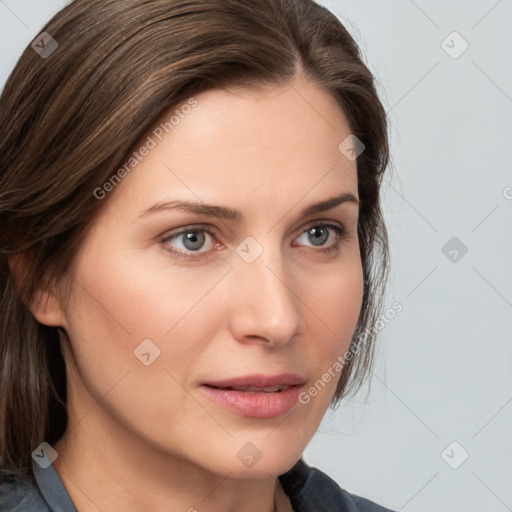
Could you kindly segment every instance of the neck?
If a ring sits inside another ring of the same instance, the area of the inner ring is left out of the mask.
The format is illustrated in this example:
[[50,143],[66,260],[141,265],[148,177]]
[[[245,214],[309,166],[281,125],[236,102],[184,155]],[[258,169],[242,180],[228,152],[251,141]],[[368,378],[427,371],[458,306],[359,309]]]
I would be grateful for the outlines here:
[[239,479],[217,474],[183,459],[174,458],[143,442],[131,433],[116,430],[114,436],[100,407],[96,407],[82,421],[73,422],[70,417],[69,425],[77,425],[54,445],[59,455],[53,464],[78,512],[97,512],[98,508],[104,512],[135,512],[180,510],[191,512],[206,510],[210,512],[274,512],[275,478]]

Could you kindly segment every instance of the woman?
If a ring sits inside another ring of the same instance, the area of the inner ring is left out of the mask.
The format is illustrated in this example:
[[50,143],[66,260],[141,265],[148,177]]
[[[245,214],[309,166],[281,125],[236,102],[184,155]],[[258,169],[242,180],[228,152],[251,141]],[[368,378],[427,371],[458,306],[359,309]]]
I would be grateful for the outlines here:
[[0,434],[2,462],[1,510],[30,511],[307,511],[382,511],[389,510],[345,490],[300,459],[328,407],[356,390],[370,373],[375,322],[379,314],[387,265],[387,239],[379,202],[380,183],[388,162],[387,118],[355,42],[334,15],[310,0],[74,0],[55,16],[21,58],[4,88],[0,108],[0,220],[2,305]]

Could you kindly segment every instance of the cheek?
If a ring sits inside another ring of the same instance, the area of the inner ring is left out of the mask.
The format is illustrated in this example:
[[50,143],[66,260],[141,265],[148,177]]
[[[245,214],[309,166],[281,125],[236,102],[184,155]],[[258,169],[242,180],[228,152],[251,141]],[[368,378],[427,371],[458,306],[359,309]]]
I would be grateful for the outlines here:
[[[171,384],[176,384],[167,370],[180,382],[184,382],[211,337],[214,319],[220,320],[222,315],[215,314],[215,303],[207,293],[226,272],[226,268],[221,266],[208,272],[197,269],[192,271],[176,265],[155,264],[148,258],[137,258],[137,254],[125,254],[115,248],[120,246],[104,239],[101,251],[100,245],[88,247],[74,266],[71,294],[66,309],[66,330],[73,343],[73,350],[82,379],[88,383],[89,391],[99,398],[128,371],[132,372],[125,381],[140,379],[140,385],[133,395],[134,400],[143,390],[166,389],[172,394],[178,392]],[[162,406],[159,402],[155,408],[156,415]]]
[[[93,264],[79,268],[69,302],[67,331],[72,341],[74,360],[71,379],[76,383],[77,395],[74,401],[78,409],[76,417],[81,418],[94,408],[94,414],[102,414],[94,405],[101,400],[101,410],[108,410],[109,416],[101,416],[109,442],[116,437],[112,418],[143,438],[150,438],[162,447],[169,445],[169,439],[183,439],[183,431],[193,432],[191,425],[211,424],[211,420],[203,409],[187,397],[187,392],[183,386],[197,362],[206,335],[198,343],[193,330],[198,328],[196,314],[186,315],[197,301],[196,293],[179,292],[182,283],[155,281],[148,281],[150,272],[131,272],[125,267]],[[216,435],[224,434],[220,428]],[[171,285],[177,292],[169,291]]]
[[363,273],[360,259],[355,256],[349,260],[341,262],[339,267],[332,269],[329,274],[316,281],[312,278],[305,280],[301,295],[311,311],[317,318],[315,325],[323,325],[324,332],[328,334],[326,346],[329,351],[336,350],[348,346],[356,326],[361,309],[363,293]]
[[303,349],[309,352],[308,357],[310,361],[314,361],[314,375],[315,389],[306,390],[310,400],[314,401],[321,416],[328,406],[336,388],[343,366],[341,362],[345,361],[345,356],[353,336],[361,310],[363,291],[363,274],[361,262],[359,258],[354,257],[351,261],[334,272],[331,277],[322,281],[322,287],[316,286],[310,286],[310,294],[306,296],[311,307],[312,312],[316,317],[311,320],[312,326],[316,326],[309,336],[309,346]]
[[324,281],[322,294],[315,286],[315,293],[310,293],[308,298],[313,306],[311,309],[316,318],[311,317],[311,327],[308,338],[303,346],[303,357],[309,361],[312,372],[310,381],[299,397],[299,409],[305,420],[304,424],[307,429],[307,443],[314,434],[332,400],[343,369],[344,357],[349,347],[359,316],[361,307],[363,290],[363,281],[361,264],[356,263],[334,274],[330,280]]
[[110,246],[104,245],[98,252],[91,248],[86,252],[93,257],[88,256],[77,262],[75,269],[76,281],[82,285],[77,286],[77,309],[84,310],[90,315],[98,316],[99,323],[93,327],[99,331],[111,332],[125,338],[130,337],[134,343],[147,338],[163,339],[181,327],[183,319],[187,321],[189,316],[196,317],[204,312],[199,305],[206,294],[229,269],[226,265],[215,268],[186,267],[166,260],[165,255],[155,256],[155,251],[118,250],[115,243]]

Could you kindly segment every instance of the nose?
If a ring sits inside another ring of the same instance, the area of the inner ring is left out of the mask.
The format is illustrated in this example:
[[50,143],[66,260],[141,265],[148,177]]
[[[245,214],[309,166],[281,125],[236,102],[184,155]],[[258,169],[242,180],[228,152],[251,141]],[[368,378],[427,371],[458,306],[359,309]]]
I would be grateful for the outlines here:
[[270,252],[266,247],[254,262],[249,263],[242,258],[235,259],[235,267],[231,273],[231,292],[229,296],[229,327],[234,338],[243,343],[257,343],[272,347],[278,347],[286,344],[295,336],[301,327],[301,319],[298,307],[300,303],[299,297],[294,293],[293,280],[290,276],[290,271],[278,250]]

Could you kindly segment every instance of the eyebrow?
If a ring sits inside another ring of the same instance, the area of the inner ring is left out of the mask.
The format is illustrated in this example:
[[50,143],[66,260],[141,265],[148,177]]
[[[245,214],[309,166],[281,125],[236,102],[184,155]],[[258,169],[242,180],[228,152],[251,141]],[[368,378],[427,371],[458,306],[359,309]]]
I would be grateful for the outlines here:
[[[205,203],[177,200],[161,202],[154,205],[141,213],[141,217],[157,212],[177,209],[191,213],[209,217],[241,222],[245,220],[244,214],[238,210],[227,207],[214,205],[209,205]],[[346,192],[342,194],[313,204],[305,208],[300,212],[300,216],[304,217],[329,210],[343,203],[352,203],[359,206],[359,201],[351,192]]]

